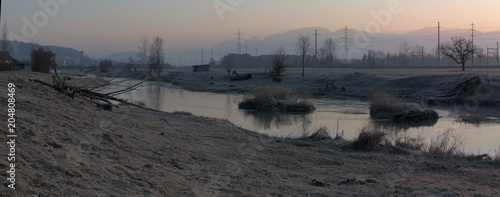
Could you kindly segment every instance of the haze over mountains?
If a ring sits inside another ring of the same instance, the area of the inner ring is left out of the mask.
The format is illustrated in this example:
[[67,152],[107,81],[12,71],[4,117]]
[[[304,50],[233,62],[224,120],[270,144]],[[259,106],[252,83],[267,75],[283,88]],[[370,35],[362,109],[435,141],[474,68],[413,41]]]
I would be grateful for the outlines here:
[[[426,54],[433,53],[437,46],[438,38],[438,34],[437,27],[429,27],[400,34],[374,34],[348,28],[347,33],[348,58],[361,58],[363,54],[370,50],[394,53],[398,52],[399,45],[406,42],[412,45],[417,44],[423,46]],[[251,55],[273,54],[275,49],[280,45],[283,45],[289,54],[295,54],[295,44],[299,33],[305,34],[309,34],[312,42],[312,53],[314,53],[314,33],[317,29],[317,47],[320,48],[325,39],[332,38],[337,44],[337,58],[344,58],[346,33],[345,29],[339,29],[335,31],[319,27],[310,27],[290,31],[278,34],[270,35],[264,38],[252,37],[248,38],[244,35],[241,47],[241,54],[247,53]],[[203,46],[203,62],[200,62],[202,54],[201,46],[197,49],[175,52],[166,53],[166,61],[173,65],[190,65],[203,63],[207,63],[212,57],[217,60],[230,53],[237,53],[237,41],[232,38],[228,39],[212,47],[208,46]],[[496,42],[500,40],[500,31],[490,32],[485,33],[478,30],[474,32],[474,43],[476,44],[486,52],[486,47],[496,48]],[[467,38],[471,38],[471,29],[461,29],[441,28],[441,43],[445,43],[455,36],[462,36]],[[111,54],[101,58],[106,58],[118,61],[125,61],[130,56],[136,57],[136,51],[130,51]]]
[[[400,44],[406,42],[412,45],[417,44],[424,47],[425,54],[435,54],[438,38],[437,33],[437,27],[428,27],[421,29],[412,31],[401,34],[373,34],[349,28],[347,31],[348,54],[347,58],[361,58],[363,54],[370,50],[394,53],[398,52]],[[335,31],[319,27],[308,27],[272,35],[263,38],[253,37],[242,35],[241,54],[247,53],[256,56],[266,54],[273,54],[275,50],[279,45],[283,45],[289,54],[296,54],[295,43],[299,34],[309,34],[312,42],[311,54],[314,54],[314,33],[317,29],[317,46],[319,50],[325,39],[331,38],[337,43],[337,57],[343,60],[345,52],[345,43],[346,33],[345,29],[339,29]],[[237,41],[231,37],[213,46],[203,46],[203,61],[201,61],[202,57],[201,44],[199,48],[190,50],[165,53],[166,61],[172,65],[176,66],[183,65],[206,64],[213,57],[216,61],[230,53],[237,53]],[[486,52],[486,47],[496,48],[497,43],[500,39],[500,31],[490,32],[482,32],[479,30],[474,32],[474,43],[476,44]],[[81,52],[77,49],[73,49],[65,47],[48,46],[57,54],[58,62],[68,64],[72,62],[79,63],[82,56]],[[441,43],[445,43],[455,36],[462,36],[467,38],[471,38],[471,29],[461,29],[441,28]],[[16,41],[12,41],[10,46],[15,46],[13,52],[14,57],[23,60],[29,59],[29,53],[31,48],[31,44]],[[130,56],[137,58],[137,50],[130,49],[134,51],[126,51],[114,53],[103,57],[95,57],[98,59],[110,59],[114,61],[126,62]],[[244,34],[244,28],[240,31]],[[168,46],[168,40],[164,43]]]

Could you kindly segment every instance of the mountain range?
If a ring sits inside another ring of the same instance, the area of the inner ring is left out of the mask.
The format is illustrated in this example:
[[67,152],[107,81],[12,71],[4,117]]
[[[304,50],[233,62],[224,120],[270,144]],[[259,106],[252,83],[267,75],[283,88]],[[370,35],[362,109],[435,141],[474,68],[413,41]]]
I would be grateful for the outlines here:
[[[315,31],[317,31],[317,48],[319,49],[327,38],[332,38],[336,43],[337,48],[336,52],[338,58],[360,58],[370,50],[375,51],[381,51],[385,53],[397,53],[401,44],[406,42],[409,45],[418,45],[424,48],[425,54],[434,54],[437,47],[438,39],[438,32],[437,27],[428,27],[421,29],[398,34],[396,33],[376,34],[370,33],[352,28],[344,28],[333,31],[325,28],[317,27],[309,27],[289,31],[282,33],[270,35],[263,38],[253,37],[242,40],[240,51],[243,54],[247,53],[255,56],[274,53],[275,49],[281,45],[286,49],[288,54],[296,54],[295,45],[299,34],[308,34],[312,43],[310,52],[314,55],[315,41]],[[233,40],[225,40],[209,48],[204,48],[203,53],[203,61],[200,61],[202,56],[201,49],[197,49],[165,53],[166,61],[175,66],[183,65],[206,64],[212,57],[216,60],[219,60],[226,55],[232,53],[237,53],[237,41]],[[79,63],[84,55],[81,51],[71,48],[55,46],[42,46],[48,48],[52,51],[57,54],[57,60],[60,65],[69,65],[73,63]],[[500,39],[500,31],[488,32],[474,31],[474,43],[486,51],[486,47],[497,48],[497,43]],[[12,55],[21,61],[25,60],[29,60],[32,44],[18,41],[10,41]],[[457,36],[462,36],[470,39],[472,30],[466,29],[440,28],[440,43],[449,42],[452,37]],[[109,59],[114,61],[127,62],[130,56],[137,58],[137,51],[126,51],[114,53],[98,59]]]
[[[352,28],[344,28],[333,31],[319,27],[308,27],[277,34],[270,35],[264,38],[252,37],[243,41],[241,45],[241,54],[247,53],[251,55],[273,54],[275,49],[282,44],[289,54],[296,54],[295,45],[299,34],[308,34],[312,43],[311,48],[311,54],[314,54],[315,42],[315,31],[317,31],[317,48],[319,49],[323,43],[327,38],[331,38],[336,42],[337,48],[337,58],[361,58],[363,54],[370,50],[394,53],[399,52],[399,48],[401,44],[406,42],[411,46],[417,45],[424,48],[424,53],[429,54],[434,54],[437,47],[438,39],[438,32],[437,27],[429,27],[404,33],[394,33],[378,34],[370,33]],[[166,61],[173,65],[190,65],[203,63],[207,63],[212,57],[217,60],[230,53],[237,53],[237,41],[233,40],[226,40],[215,45],[211,48],[204,48],[203,62],[200,62],[201,58],[201,48],[197,49],[166,53]],[[500,39],[500,31],[488,32],[474,31],[474,43],[486,51],[486,47],[497,48],[497,43]],[[471,38],[471,30],[465,29],[440,28],[440,43],[449,42],[452,37],[457,36],[461,36],[467,38]],[[125,61],[131,56],[136,57],[137,52],[132,51],[128,52],[121,52],[102,57],[118,61]]]

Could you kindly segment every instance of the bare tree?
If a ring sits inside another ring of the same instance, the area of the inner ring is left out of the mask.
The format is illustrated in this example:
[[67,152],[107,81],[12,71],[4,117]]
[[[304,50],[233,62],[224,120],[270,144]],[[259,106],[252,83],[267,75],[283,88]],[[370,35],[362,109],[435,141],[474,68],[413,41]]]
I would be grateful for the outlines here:
[[297,42],[296,41],[297,52],[297,54],[298,52],[302,59],[302,76],[304,76],[304,72],[305,58],[309,51],[310,51],[310,47],[312,43],[310,40],[310,38],[309,34],[299,34],[299,36]]
[[322,63],[326,66],[332,66],[335,60],[336,52],[336,44],[332,38],[327,38],[320,49],[320,59]]
[[163,47],[163,39],[159,37],[156,37],[153,42],[151,46],[150,52],[149,63],[149,70],[150,76],[152,71],[156,72],[158,76],[159,76],[163,69],[164,60]]
[[285,70],[286,72],[286,66],[285,62],[287,58],[287,54],[285,49],[281,44],[276,50],[274,55],[272,58],[272,64],[273,66],[271,70],[271,75],[274,76],[280,76]]
[[442,54],[454,60],[457,64],[461,64],[462,66],[462,71],[465,71],[465,64],[471,54],[475,53],[479,54],[483,52],[479,49],[478,49],[476,45],[473,45],[472,41],[468,40],[463,37],[453,37],[450,44],[450,42],[448,42],[443,45],[441,45],[440,50],[441,54]]
[[102,73],[107,73],[109,68],[112,67],[112,61],[108,59],[103,59],[105,60],[100,60],[99,67],[99,71]]
[[143,37],[141,41],[141,45],[138,48],[138,64],[143,66],[144,68],[148,63],[148,55],[149,43],[147,37]]

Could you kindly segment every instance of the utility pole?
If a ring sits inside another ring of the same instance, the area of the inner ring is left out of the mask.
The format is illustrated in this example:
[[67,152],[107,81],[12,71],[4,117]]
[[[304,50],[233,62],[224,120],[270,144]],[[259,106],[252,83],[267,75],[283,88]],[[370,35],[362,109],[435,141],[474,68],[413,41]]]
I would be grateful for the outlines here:
[[178,58],[179,64],[179,68],[181,65],[181,56],[179,54]]
[[486,52],[487,58],[487,65],[485,66],[489,66],[489,55],[490,51],[489,53],[490,48],[488,46],[487,48],[487,54]]
[[201,49],[200,64],[203,64],[204,60],[204,49],[202,45]]
[[440,24],[440,22],[438,22],[438,41],[437,54],[438,68],[440,65],[440,27],[441,29]]
[[422,57],[422,63],[421,61],[422,68],[424,65],[424,46],[422,46],[421,55],[422,55],[421,59]]
[[248,54],[248,45],[246,44],[245,46],[246,50],[246,54]]
[[[472,34],[472,49],[474,49],[474,30],[475,32],[474,27],[474,23],[471,24],[472,30],[471,28]],[[474,66],[474,50],[472,50],[472,54],[471,61],[472,65],[470,66]]]

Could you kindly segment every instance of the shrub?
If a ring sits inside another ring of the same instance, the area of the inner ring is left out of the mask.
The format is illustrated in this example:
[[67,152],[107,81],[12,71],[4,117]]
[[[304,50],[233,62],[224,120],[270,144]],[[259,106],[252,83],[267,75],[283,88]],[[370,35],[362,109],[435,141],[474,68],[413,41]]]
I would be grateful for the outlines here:
[[280,46],[276,51],[273,57],[272,58],[272,67],[270,72],[272,76],[279,76],[284,72],[286,71],[286,66],[285,62],[287,58],[286,50],[285,50],[283,46]]
[[54,69],[57,67],[56,58],[56,54],[55,54],[51,51],[42,47],[33,47],[30,55],[31,57],[31,64],[32,62],[31,70],[34,72],[38,72],[49,73],[51,68]]
[[369,151],[374,150],[379,147],[384,139],[385,133],[377,130],[372,126],[367,125],[361,129],[357,139],[354,140],[352,144],[352,148],[362,150],[367,150]]
[[398,98],[389,93],[384,92],[380,91],[376,91],[378,92],[373,93],[371,98],[370,113],[374,112],[381,113],[379,112],[393,113],[397,113],[409,109],[409,107],[405,104]]

